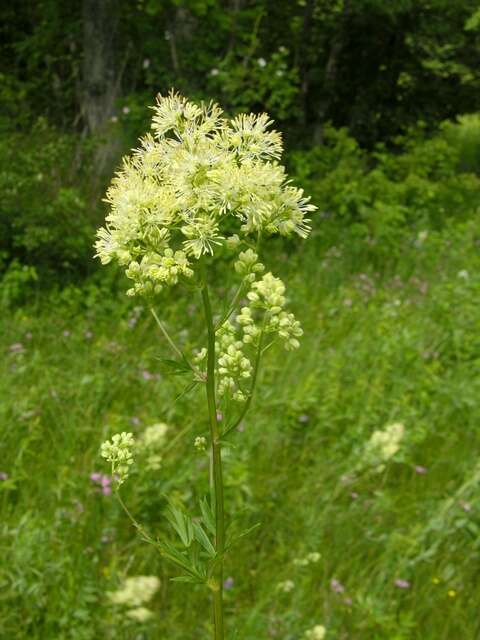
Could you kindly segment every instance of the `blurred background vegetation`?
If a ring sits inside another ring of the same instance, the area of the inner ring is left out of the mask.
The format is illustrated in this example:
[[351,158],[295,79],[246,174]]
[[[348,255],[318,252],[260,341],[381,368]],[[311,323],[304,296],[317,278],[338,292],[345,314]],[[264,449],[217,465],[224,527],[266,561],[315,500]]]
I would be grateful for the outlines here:
[[[140,301],[125,299],[123,276],[112,267],[100,269],[92,258],[94,231],[106,215],[102,195],[121,157],[148,128],[154,96],[173,87],[195,100],[216,100],[228,113],[268,111],[284,135],[288,170],[319,207],[307,244],[273,240],[264,261],[289,282],[292,307],[307,331],[299,355],[269,355],[256,402],[243,432],[225,457],[229,500],[245,527],[263,521],[262,529],[243,543],[227,564],[230,637],[239,640],[299,640],[306,629],[324,623],[328,640],[477,640],[480,546],[478,439],[480,376],[479,246],[480,142],[480,8],[476,0],[88,0],[79,2],[19,0],[0,7],[0,348],[4,356],[1,367],[0,522],[0,638],[96,640],[102,638],[196,640],[209,637],[206,595],[168,580],[171,571],[138,540],[116,505],[89,478],[101,469],[98,445],[115,431],[142,432],[150,423],[170,422],[173,445],[162,452],[163,466],[155,475],[140,469],[126,492],[133,511],[153,530],[161,526],[166,493],[194,506],[205,492],[205,460],[193,454],[193,437],[204,434],[203,396],[196,391],[173,402],[183,389],[180,378],[168,379],[158,368],[158,357],[167,351]],[[127,575],[153,574],[162,578],[153,620],[141,625],[110,606],[106,595]],[[381,474],[355,475],[363,445],[373,432],[394,421],[405,423],[405,445]],[[198,303],[174,294],[162,300],[162,316],[187,349],[203,344],[197,323]],[[220,264],[214,285],[223,296],[233,284]],[[318,550],[322,560],[304,567],[298,559]],[[290,592],[278,587],[288,579],[295,584]]]

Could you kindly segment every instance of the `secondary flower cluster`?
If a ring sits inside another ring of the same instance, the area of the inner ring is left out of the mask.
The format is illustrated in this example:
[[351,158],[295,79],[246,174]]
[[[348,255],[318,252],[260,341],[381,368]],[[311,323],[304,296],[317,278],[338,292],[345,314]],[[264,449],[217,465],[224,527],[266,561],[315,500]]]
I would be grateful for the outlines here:
[[160,580],[155,576],[134,576],[124,580],[121,588],[115,591],[107,593],[109,599],[112,604],[125,607],[127,608],[126,615],[130,618],[139,622],[144,622],[153,616],[152,611],[143,606],[151,600],[160,586]]
[[395,455],[398,451],[402,440],[404,436],[404,425],[401,423],[394,423],[389,425],[383,430],[378,430],[374,432],[365,446],[362,459],[362,466],[369,466],[374,468],[377,472],[381,472],[385,467],[385,463]]
[[221,397],[229,392],[234,400],[241,401],[246,400],[246,393],[242,386],[242,382],[252,377],[253,368],[252,363],[247,353],[249,347],[258,347],[261,336],[276,334],[283,342],[287,351],[299,347],[298,339],[303,333],[300,324],[291,313],[287,313],[284,309],[286,302],[285,295],[285,286],[281,280],[268,273],[259,280],[255,280],[255,274],[263,271],[263,265],[257,262],[258,257],[252,250],[240,255],[240,259],[234,266],[243,275],[250,288],[247,294],[248,303],[241,307],[240,311],[232,322],[228,319],[218,328],[216,345],[217,355],[217,372],[219,380],[218,392]]
[[324,640],[326,633],[326,628],[322,625],[317,625],[311,629],[306,631],[304,635],[305,640]]
[[112,476],[118,480],[118,484],[122,484],[128,476],[130,464],[133,464],[133,456],[132,451],[134,444],[133,433],[122,432],[113,436],[111,441],[108,440],[101,445],[101,456],[111,463],[112,467]]
[[127,276],[134,282],[128,294],[155,294],[165,285],[175,285],[180,278],[192,278],[194,262],[205,254],[212,254],[217,246],[235,247],[239,235],[274,234],[308,236],[308,214],[315,209],[301,190],[290,184],[284,168],[277,162],[282,152],[281,134],[268,129],[271,123],[266,114],[238,116],[231,120],[225,119],[217,104],[197,105],[172,91],[167,97],[158,96],[152,121],[153,135],[147,134],[130,157],[125,158],[108,191],[106,199],[111,208],[106,220],[106,226],[98,230],[96,246],[97,255],[105,265],[114,259],[125,267]]
[[161,468],[162,458],[162,450],[165,445],[169,428],[168,424],[162,423],[156,423],[146,428],[140,437],[136,441],[136,452],[145,462],[145,467],[147,470],[156,471]]

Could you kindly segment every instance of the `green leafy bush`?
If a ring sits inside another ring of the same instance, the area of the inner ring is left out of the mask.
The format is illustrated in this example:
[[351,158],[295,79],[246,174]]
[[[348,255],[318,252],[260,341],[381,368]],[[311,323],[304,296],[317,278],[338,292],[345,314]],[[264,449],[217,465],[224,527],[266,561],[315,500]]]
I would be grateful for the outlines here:
[[347,224],[354,235],[368,241],[370,249],[376,254],[387,255],[399,251],[405,238],[415,232],[428,228],[441,229],[448,220],[465,220],[477,210],[480,179],[474,174],[459,171],[461,152],[458,145],[454,146],[441,134],[431,138],[410,131],[408,136],[395,139],[400,149],[397,153],[389,152],[384,145],[378,145],[372,154],[362,150],[344,128],[338,130],[328,127],[325,132],[326,144],[309,150],[293,152],[289,158],[300,183],[306,186],[314,201],[324,213],[324,218],[332,218],[342,225]]
[[88,273],[91,250],[92,225],[89,219],[85,194],[81,187],[81,154],[75,137],[63,135],[49,128],[45,121],[39,121],[29,134],[11,133],[0,138],[0,189],[2,196],[0,207],[0,250],[3,254],[5,267],[15,259],[28,266],[34,266],[40,277],[55,275],[56,279],[65,280],[73,274],[78,275]]

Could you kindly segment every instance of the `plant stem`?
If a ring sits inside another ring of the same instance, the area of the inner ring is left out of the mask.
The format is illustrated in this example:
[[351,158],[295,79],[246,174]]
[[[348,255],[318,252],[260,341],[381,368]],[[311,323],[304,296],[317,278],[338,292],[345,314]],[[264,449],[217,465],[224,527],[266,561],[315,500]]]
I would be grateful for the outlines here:
[[225,545],[224,503],[220,431],[217,419],[215,392],[215,332],[209,295],[205,274],[203,273],[203,281],[201,290],[208,336],[207,373],[206,387],[211,439],[211,449],[213,465],[213,477],[215,504],[215,521],[216,525],[215,546],[217,556],[212,585],[213,601],[214,640],[224,640],[223,603],[223,557]]

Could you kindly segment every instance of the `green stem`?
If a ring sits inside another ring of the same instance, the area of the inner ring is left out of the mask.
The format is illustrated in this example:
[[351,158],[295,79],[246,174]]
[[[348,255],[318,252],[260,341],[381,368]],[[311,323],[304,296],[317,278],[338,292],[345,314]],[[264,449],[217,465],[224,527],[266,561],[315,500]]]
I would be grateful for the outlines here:
[[207,373],[206,387],[211,439],[211,448],[213,467],[213,479],[215,503],[215,521],[216,525],[215,546],[217,557],[212,584],[213,602],[214,640],[224,640],[223,603],[223,558],[225,546],[224,502],[222,468],[220,431],[217,419],[217,414],[215,394],[215,332],[207,282],[203,271],[203,281],[201,290],[208,336]]

